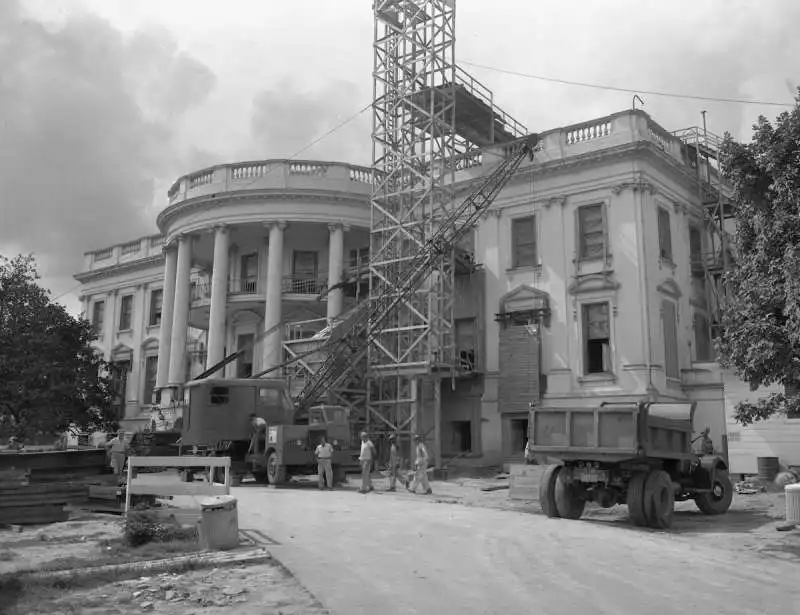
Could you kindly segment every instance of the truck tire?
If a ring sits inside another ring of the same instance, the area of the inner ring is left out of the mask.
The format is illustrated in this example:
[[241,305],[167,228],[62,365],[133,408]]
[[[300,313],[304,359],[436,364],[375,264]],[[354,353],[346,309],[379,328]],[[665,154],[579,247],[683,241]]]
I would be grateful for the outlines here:
[[557,505],[555,495],[556,482],[561,471],[561,466],[555,465],[549,465],[542,475],[539,487],[539,493],[540,505],[543,513],[549,518],[559,518],[560,516]]
[[723,470],[716,470],[711,492],[697,494],[695,497],[695,502],[699,510],[706,515],[719,515],[727,512],[732,502],[733,496],[733,486],[727,471]]
[[646,518],[650,527],[656,529],[669,529],[672,524],[675,500],[672,481],[670,475],[664,471],[653,471],[647,475],[644,490],[644,501]]
[[266,462],[267,478],[268,483],[275,486],[285,483],[286,477],[286,470],[285,466],[279,464],[278,460],[277,453],[273,451],[269,455]]
[[561,518],[574,520],[578,519],[582,516],[587,502],[581,497],[581,485],[571,480],[570,473],[562,471],[558,473],[555,484],[554,493],[556,508]]
[[627,494],[627,503],[630,518],[635,527],[646,527],[648,523],[644,497],[645,491],[645,484],[647,473],[640,472],[632,476],[628,485]]

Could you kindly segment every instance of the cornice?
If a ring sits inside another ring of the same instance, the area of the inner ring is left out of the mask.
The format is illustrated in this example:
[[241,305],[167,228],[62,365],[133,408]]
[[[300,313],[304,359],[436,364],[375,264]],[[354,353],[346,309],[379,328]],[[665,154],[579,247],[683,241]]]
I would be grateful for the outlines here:
[[80,283],[86,283],[119,275],[133,272],[148,268],[163,262],[165,258],[163,253],[144,258],[108,266],[100,269],[78,273],[72,277]]
[[271,201],[275,200],[292,201],[302,200],[347,203],[369,206],[370,198],[369,194],[345,193],[340,191],[313,189],[293,189],[289,191],[282,188],[217,193],[192,198],[170,205],[159,213],[156,220],[157,228],[162,229],[167,225],[180,216],[193,214],[199,211],[231,202],[246,200],[250,201],[255,200]]

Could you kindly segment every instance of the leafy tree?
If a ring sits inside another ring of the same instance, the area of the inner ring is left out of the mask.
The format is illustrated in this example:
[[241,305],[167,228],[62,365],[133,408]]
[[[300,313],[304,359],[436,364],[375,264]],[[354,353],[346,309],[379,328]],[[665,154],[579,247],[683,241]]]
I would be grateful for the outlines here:
[[113,393],[108,364],[95,354],[92,344],[96,336],[93,326],[86,320],[73,318],[61,305],[51,301],[49,292],[37,284],[39,277],[33,256],[18,256],[10,260],[0,254],[0,427],[5,432],[25,438],[56,435],[73,425],[90,431],[109,426]]
[[736,405],[735,418],[743,426],[782,413],[800,411],[800,398],[796,393],[800,380],[800,87],[795,108],[779,115],[774,126],[762,116],[754,127],[753,141],[746,145],[733,142],[727,134],[723,154],[726,166],[725,174],[734,187],[734,207],[736,223],[736,266],[724,276],[729,289],[722,316],[723,333],[716,342],[722,365],[729,367],[755,391],[759,386],[783,385],[786,392],[769,395],[755,403],[743,402]]

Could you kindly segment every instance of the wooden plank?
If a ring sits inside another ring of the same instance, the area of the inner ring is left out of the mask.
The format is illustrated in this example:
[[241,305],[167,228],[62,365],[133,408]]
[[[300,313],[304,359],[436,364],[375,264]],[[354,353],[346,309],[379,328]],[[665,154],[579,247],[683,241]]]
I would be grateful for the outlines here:
[[40,506],[22,507],[0,509],[0,523],[10,523],[22,525],[41,524],[67,520],[69,514],[60,503]]
[[129,466],[136,467],[159,467],[172,468],[195,467],[218,467],[229,468],[231,464],[231,457],[200,457],[188,456],[156,457],[141,457],[133,456],[128,458]]
[[128,489],[129,494],[149,495],[158,496],[201,496],[224,495],[228,494],[225,485],[220,486],[213,484],[199,482],[195,483],[163,483],[143,482],[137,479],[132,481]]
[[182,526],[189,526],[197,524],[201,517],[201,511],[198,509],[183,509],[161,508],[152,509],[157,515],[157,516],[165,521],[173,521]]

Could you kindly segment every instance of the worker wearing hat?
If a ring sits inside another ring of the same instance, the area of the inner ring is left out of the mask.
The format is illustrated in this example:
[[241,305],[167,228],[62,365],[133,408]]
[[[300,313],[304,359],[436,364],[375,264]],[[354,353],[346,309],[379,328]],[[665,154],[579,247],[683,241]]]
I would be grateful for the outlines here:
[[[397,446],[397,438],[396,434],[391,434],[388,438],[390,449],[388,469],[389,484],[388,491],[396,491],[396,483],[399,472],[399,454]],[[408,487],[408,482],[401,477],[400,476],[401,481]]]
[[415,493],[418,484],[421,484],[424,489],[426,494],[432,494],[432,490],[428,481],[427,474],[429,459],[428,451],[424,443],[424,437],[419,434],[415,436],[416,445],[414,469],[415,468],[414,480],[408,489],[410,492]]
[[359,459],[362,473],[362,485],[359,493],[367,493],[374,489],[371,483],[371,477],[372,465],[376,457],[376,452],[374,444],[370,441],[366,432],[361,432],[360,436],[362,441]]

